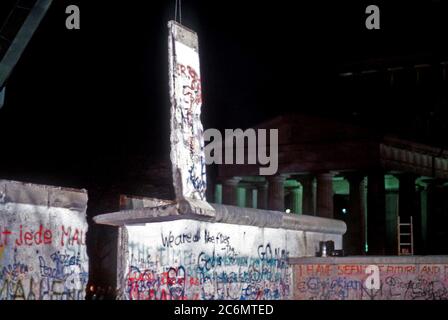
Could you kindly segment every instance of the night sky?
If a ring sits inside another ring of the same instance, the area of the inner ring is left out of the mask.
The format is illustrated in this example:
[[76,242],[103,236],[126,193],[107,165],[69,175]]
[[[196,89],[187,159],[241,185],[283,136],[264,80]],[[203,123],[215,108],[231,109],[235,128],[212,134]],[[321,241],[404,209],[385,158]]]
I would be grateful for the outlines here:
[[[426,63],[440,66],[440,62],[447,61],[448,4],[440,1],[393,1],[394,5],[374,1],[365,4],[360,1],[314,1],[310,4],[288,1],[237,1],[183,0],[183,24],[199,33],[204,98],[203,119],[206,128],[245,128],[280,114],[299,112],[332,117],[437,145],[446,145],[448,115],[447,82],[441,81],[441,68],[431,68],[423,86],[416,87],[412,69],[393,90],[389,87],[387,73],[379,73],[376,79],[342,79],[340,73],[409,65]],[[4,108],[0,110],[0,177],[19,180],[74,187],[85,187],[97,180],[120,179],[120,173],[133,168],[132,158],[141,155],[152,158],[165,154],[169,147],[169,109],[167,53],[167,21],[174,17],[174,1],[56,0],[25,52],[7,84],[7,99]],[[381,10],[381,31],[368,31],[365,27],[365,9],[368,4],[378,4]],[[65,29],[65,7],[70,4],[78,4],[81,10],[81,31]],[[431,123],[436,120],[433,133],[423,132],[415,123]],[[10,1],[2,0],[0,22],[4,19]]]

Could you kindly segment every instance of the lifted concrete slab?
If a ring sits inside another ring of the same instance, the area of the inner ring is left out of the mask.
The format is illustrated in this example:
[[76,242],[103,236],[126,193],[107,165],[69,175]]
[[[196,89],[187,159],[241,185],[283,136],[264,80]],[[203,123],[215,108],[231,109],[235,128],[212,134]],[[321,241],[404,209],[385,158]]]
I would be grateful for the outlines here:
[[94,221],[99,224],[115,226],[120,226],[136,224],[149,223],[190,219],[209,222],[252,226],[264,228],[280,228],[288,230],[293,230],[314,232],[318,232],[343,235],[346,231],[346,224],[342,221],[322,218],[311,216],[286,214],[281,212],[212,204],[213,212],[206,210],[199,205],[191,202],[181,201],[181,202],[158,200],[157,203],[163,203],[165,204],[157,207],[148,207],[95,216]]

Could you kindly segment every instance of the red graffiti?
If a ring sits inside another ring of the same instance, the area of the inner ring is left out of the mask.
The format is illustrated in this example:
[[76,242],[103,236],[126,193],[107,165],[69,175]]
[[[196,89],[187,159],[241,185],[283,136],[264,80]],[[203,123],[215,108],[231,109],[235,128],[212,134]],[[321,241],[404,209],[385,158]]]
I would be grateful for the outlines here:
[[72,246],[73,245],[86,245],[84,232],[83,231],[76,228],[61,226],[61,240],[60,242],[61,246],[68,245]]
[[18,237],[15,242],[16,246],[20,246],[27,245],[25,246],[40,245],[50,245],[52,242],[52,231],[43,227],[43,225],[40,225],[37,231],[30,230],[26,231],[22,225],[20,225],[19,230]]
[[177,70],[177,75],[181,77],[186,78],[189,84],[183,86],[183,95],[187,97],[190,103],[191,109],[195,105],[200,105],[202,102],[202,93],[201,80],[197,72],[194,68],[190,66],[186,66],[182,64],[177,64],[176,68]]
[[[177,268],[171,268],[166,272],[159,274],[151,270],[145,270],[141,271],[136,267],[131,267],[127,277],[127,288],[130,301],[131,300],[186,300],[185,291],[185,285],[189,280],[191,284],[192,279],[188,280],[185,274],[185,270],[181,267]],[[198,283],[199,279],[195,279],[193,283]]]
[[17,230],[12,230],[0,226],[0,248],[4,248],[13,245],[16,247],[45,245],[52,245],[54,240],[59,241],[61,246],[68,245],[86,245],[85,232],[79,228],[67,227],[62,225],[55,230],[50,229],[41,224],[41,225],[34,227],[20,224]]
[[11,231],[6,228],[0,232],[0,247],[3,247],[8,245],[8,241],[9,237],[12,233]]

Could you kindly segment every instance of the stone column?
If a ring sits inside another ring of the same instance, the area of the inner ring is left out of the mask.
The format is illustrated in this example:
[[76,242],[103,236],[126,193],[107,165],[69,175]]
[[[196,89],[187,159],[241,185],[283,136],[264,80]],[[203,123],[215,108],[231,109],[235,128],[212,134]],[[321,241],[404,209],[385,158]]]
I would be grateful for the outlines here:
[[386,223],[385,200],[385,189],[384,172],[371,172],[368,177],[368,181],[367,204],[368,208],[367,213],[367,221],[368,255],[385,255],[386,249]]
[[317,208],[316,212],[317,216],[327,218],[334,218],[334,213],[333,190],[333,174],[329,173],[325,173],[317,175]]
[[268,209],[268,184],[266,183],[262,183],[258,185],[257,186],[257,208],[260,209]]
[[308,215],[314,215],[315,213],[314,202],[314,194],[313,185],[314,177],[310,175],[306,175],[304,176],[297,176],[296,178],[301,184],[303,189],[302,194],[302,213]]
[[246,189],[246,203],[245,207],[249,208],[253,208],[253,191],[254,191],[252,186],[247,186]]
[[347,225],[347,231],[344,237],[344,249],[347,255],[360,255],[364,253],[365,237],[365,205],[364,207],[365,199],[364,195],[365,183],[364,175],[354,173],[346,176],[346,178],[349,183],[349,203]]
[[301,191],[299,187],[296,187],[291,189],[292,201],[292,212],[296,214],[302,214],[302,206],[301,195],[300,191]]
[[215,186],[214,199],[214,203],[218,204],[222,204],[222,184],[216,184]]
[[239,177],[233,177],[235,178],[228,179],[224,181],[223,180],[222,189],[222,200],[225,205],[237,206],[237,191],[238,183],[243,179]]
[[284,198],[285,194],[284,189],[284,184],[287,177],[283,175],[279,175],[277,176],[273,176],[268,178],[269,185],[268,188],[268,196],[269,194],[268,202],[268,206],[269,210],[280,211],[285,211],[284,202]]
[[428,189],[429,183],[425,181],[423,181],[424,185],[420,192],[420,204],[421,226],[421,237],[422,241],[421,248],[421,254],[425,255],[428,254],[427,246],[428,242],[427,243],[428,237],[428,202]]

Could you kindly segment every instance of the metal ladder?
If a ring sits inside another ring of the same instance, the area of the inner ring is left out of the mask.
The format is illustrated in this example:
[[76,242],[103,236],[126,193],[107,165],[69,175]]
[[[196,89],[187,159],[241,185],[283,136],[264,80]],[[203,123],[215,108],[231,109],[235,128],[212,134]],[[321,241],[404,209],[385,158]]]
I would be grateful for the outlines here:
[[[400,216],[398,216],[397,234],[398,240],[398,255],[400,256],[409,255],[413,255],[414,253],[414,249],[413,228],[413,218],[411,215],[410,220],[410,221],[406,223],[402,223],[401,220]],[[404,240],[401,238],[405,237],[406,239]]]

